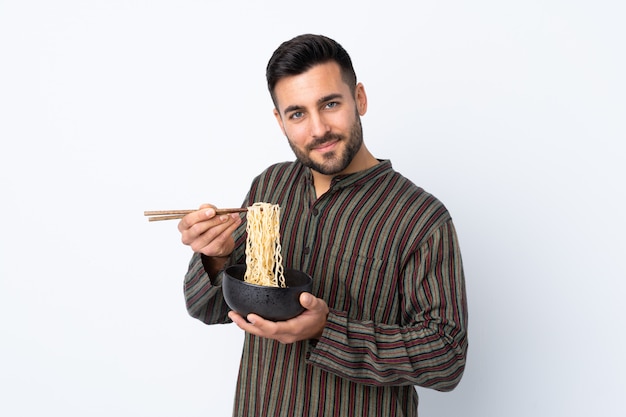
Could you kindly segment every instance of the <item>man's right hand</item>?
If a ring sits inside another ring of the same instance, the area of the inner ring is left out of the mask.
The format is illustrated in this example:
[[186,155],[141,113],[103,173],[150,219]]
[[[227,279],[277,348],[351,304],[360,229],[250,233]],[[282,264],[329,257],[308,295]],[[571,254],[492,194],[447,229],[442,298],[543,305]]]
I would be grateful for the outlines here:
[[181,233],[182,243],[190,247],[195,252],[203,254],[209,257],[226,258],[231,254],[234,249],[234,242],[233,233],[242,222],[241,216],[236,213],[216,216],[215,206],[208,204],[202,204],[198,210],[186,215],[178,224],[178,229]]

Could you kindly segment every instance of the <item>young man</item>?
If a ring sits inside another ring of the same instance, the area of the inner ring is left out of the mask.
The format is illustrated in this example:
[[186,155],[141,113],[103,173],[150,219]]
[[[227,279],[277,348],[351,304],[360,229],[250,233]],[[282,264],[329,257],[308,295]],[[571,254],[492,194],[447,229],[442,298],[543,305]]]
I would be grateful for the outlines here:
[[449,213],[438,200],[393,170],[390,161],[376,159],[364,145],[360,119],[367,111],[367,98],[363,85],[357,82],[349,55],[338,43],[324,36],[302,35],[282,44],[271,57],[267,69],[268,87],[275,106],[274,114],[298,160],[272,165],[254,179],[243,206],[261,201],[281,205],[281,242],[284,267],[302,270],[314,278],[312,294],[304,293],[299,300],[306,310],[299,317],[283,322],[271,322],[252,314],[244,318],[227,308],[221,290],[221,269],[230,264],[245,263],[245,220],[239,215],[216,216],[213,205],[205,205],[179,222],[182,241],[194,250],[185,281],[185,293],[189,314],[209,324],[233,321],[246,332],[234,406],[234,416],[417,416],[418,399],[414,384],[443,391],[454,389],[463,375],[467,349],[467,318],[464,276],[456,233]]

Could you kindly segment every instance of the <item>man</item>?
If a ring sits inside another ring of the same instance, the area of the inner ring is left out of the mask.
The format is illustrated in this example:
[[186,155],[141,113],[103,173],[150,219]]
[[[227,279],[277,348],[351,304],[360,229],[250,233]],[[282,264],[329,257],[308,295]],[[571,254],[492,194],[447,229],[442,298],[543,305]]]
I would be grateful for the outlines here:
[[267,65],[268,87],[275,106],[274,114],[298,160],[274,165],[255,178],[243,205],[266,202],[281,206],[281,242],[284,267],[302,270],[314,278],[312,293],[304,293],[299,300],[306,310],[298,317],[284,322],[271,322],[253,314],[245,318],[228,309],[221,292],[221,270],[230,264],[245,263],[245,220],[238,215],[216,216],[213,205],[205,205],[179,222],[182,241],[194,250],[184,284],[188,313],[208,324],[233,322],[246,332],[234,406],[234,416],[417,416],[418,399],[414,384],[443,391],[454,389],[463,374],[467,349],[467,316],[463,269],[455,230],[449,213],[439,201],[393,170],[390,161],[376,159],[364,145],[360,119],[368,108],[364,87],[356,78],[349,55],[337,42],[323,36],[302,35],[280,45]]

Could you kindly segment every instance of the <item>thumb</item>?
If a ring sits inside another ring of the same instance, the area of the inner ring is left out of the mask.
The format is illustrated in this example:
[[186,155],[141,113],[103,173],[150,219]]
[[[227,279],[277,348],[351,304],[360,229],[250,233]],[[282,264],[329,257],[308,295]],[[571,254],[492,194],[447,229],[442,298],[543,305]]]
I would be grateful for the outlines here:
[[307,309],[310,309],[314,306],[315,302],[315,298],[312,294],[305,292],[303,292],[300,296],[300,302],[303,307]]

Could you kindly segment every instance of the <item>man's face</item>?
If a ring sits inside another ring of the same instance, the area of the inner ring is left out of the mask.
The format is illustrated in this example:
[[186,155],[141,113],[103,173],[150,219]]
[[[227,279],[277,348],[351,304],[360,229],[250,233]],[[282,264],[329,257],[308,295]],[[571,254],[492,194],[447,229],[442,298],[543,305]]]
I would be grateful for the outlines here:
[[361,84],[357,85],[354,97],[349,87],[343,80],[338,64],[330,62],[314,66],[305,73],[281,79],[276,85],[274,90],[277,106],[274,113],[296,156],[305,166],[325,175],[334,175],[351,172],[350,165],[361,147],[363,140],[360,116],[365,113],[366,105],[365,93]]

